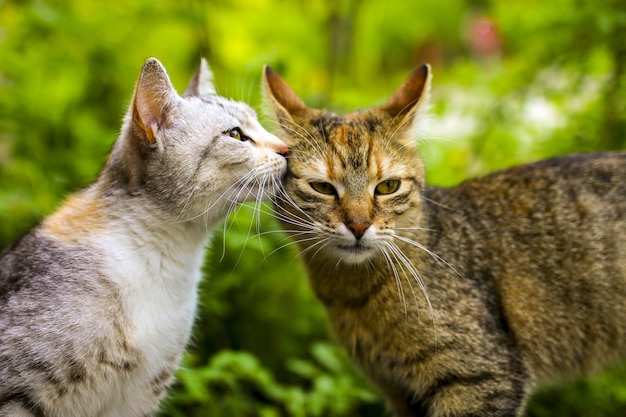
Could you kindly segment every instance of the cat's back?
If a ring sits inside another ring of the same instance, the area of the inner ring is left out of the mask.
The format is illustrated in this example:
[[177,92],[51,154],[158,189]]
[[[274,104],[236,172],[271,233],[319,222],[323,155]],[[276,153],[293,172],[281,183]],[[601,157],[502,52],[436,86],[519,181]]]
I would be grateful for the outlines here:
[[426,194],[426,208],[435,213],[437,218],[463,219],[468,227],[486,232],[492,230],[499,235],[498,228],[517,231],[522,238],[526,234],[538,237],[547,230],[576,233],[575,225],[589,231],[595,229],[602,230],[610,227],[613,232],[626,234],[624,227],[626,219],[626,152],[605,152],[586,154],[573,154],[521,165],[478,178],[468,180],[453,188],[428,187]]
[[[566,155],[529,163],[502,170],[482,177],[467,180],[459,185],[448,189],[429,187],[428,193],[433,195],[433,198],[452,199],[465,198],[492,204],[507,203],[502,198],[502,192],[508,198],[514,200],[535,197],[543,193],[547,195],[556,192],[553,196],[558,197],[561,189],[581,194],[589,192],[612,199],[617,203],[623,202],[625,195],[626,184],[624,180],[626,173],[626,152],[616,151],[610,152]],[[490,195],[489,191],[498,192]]]
[[506,318],[507,324],[538,376],[558,374],[567,370],[584,371],[595,368],[600,358],[623,356],[626,344],[626,151],[564,156],[519,166],[465,182],[451,189],[429,188],[424,202],[431,229],[429,248],[456,268],[460,275],[480,286],[489,281],[498,292],[491,295],[491,302]]

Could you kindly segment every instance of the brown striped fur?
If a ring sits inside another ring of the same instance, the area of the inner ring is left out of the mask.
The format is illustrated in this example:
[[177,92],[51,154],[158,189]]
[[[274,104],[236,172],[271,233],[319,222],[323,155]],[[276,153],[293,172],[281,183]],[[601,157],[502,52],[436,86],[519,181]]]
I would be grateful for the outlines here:
[[267,67],[264,79],[268,104],[278,123],[280,134],[290,147],[284,194],[277,198],[277,216],[299,247],[313,290],[325,306],[335,335],[357,364],[382,390],[396,416],[453,417],[520,416],[530,393],[537,385],[566,374],[590,372],[625,356],[626,344],[626,152],[617,152],[567,156],[520,166],[468,181],[448,189],[428,186],[412,137],[427,98],[431,70],[426,66],[419,67],[384,105],[343,116],[307,107],[277,74]]

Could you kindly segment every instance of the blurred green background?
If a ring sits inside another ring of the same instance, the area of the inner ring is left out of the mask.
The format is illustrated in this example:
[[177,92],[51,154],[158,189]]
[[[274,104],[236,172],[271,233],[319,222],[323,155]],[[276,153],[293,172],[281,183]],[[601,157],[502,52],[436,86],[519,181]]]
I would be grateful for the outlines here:
[[[431,62],[434,72],[431,113],[420,145],[430,184],[453,185],[465,178],[526,161],[571,152],[626,148],[626,6],[622,0],[510,0],[506,1],[472,0],[405,1],[397,0],[210,0],[104,0],[0,0],[0,247],[5,247],[56,208],[67,194],[94,181],[116,137],[142,63],[152,55],[162,60],[179,91],[183,91],[202,55],[210,61],[220,94],[259,106],[261,67],[270,63],[310,105],[345,111],[381,103],[422,62]],[[255,226],[253,208],[243,207],[212,238],[193,343],[161,416],[382,416],[384,403],[335,345],[327,327],[325,313],[310,292],[295,250],[266,213]],[[589,379],[576,379],[538,392],[531,404],[527,416],[626,416],[626,367],[619,366]]]

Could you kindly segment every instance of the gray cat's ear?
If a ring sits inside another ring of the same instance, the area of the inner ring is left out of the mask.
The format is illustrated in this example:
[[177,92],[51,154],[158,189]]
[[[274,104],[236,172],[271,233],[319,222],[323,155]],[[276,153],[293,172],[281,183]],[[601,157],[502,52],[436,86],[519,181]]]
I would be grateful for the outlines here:
[[293,117],[308,111],[308,107],[306,105],[291,88],[273,69],[266,65],[263,71],[263,81],[265,93],[266,104],[273,112],[278,120],[285,119],[293,121]]
[[423,64],[412,72],[406,80],[396,91],[380,109],[386,112],[393,118],[403,117],[408,115],[412,116],[424,108],[429,99],[431,75],[431,67],[427,64]]
[[156,58],[149,58],[145,63],[143,67],[139,78],[137,82],[130,110],[135,134],[139,134],[144,137],[152,146],[157,142],[157,134],[159,130],[167,127],[169,120],[168,115],[166,112],[179,97],[175,90],[163,65]]
[[183,97],[187,97],[198,96],[196,97],[208,96],[217,94],[213,83],[213,74],[207,62],[204,58],[201,58],[200,64],[183,95]]

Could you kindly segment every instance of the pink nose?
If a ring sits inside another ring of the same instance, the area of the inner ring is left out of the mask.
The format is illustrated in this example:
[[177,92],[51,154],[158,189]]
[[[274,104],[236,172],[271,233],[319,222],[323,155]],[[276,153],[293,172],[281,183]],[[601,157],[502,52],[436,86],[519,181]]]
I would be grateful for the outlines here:
[[279,144],[277,144],[275,148],[277,153],[284,156],[287,156],[289,151],[287,145],[282,142]]
[[360,239],[364,234],[367,229],[371,226],[371,224],[366,222],[362,223],[357,223],[354,222],[346,224],[346,227],[352,232],[356,239]]

